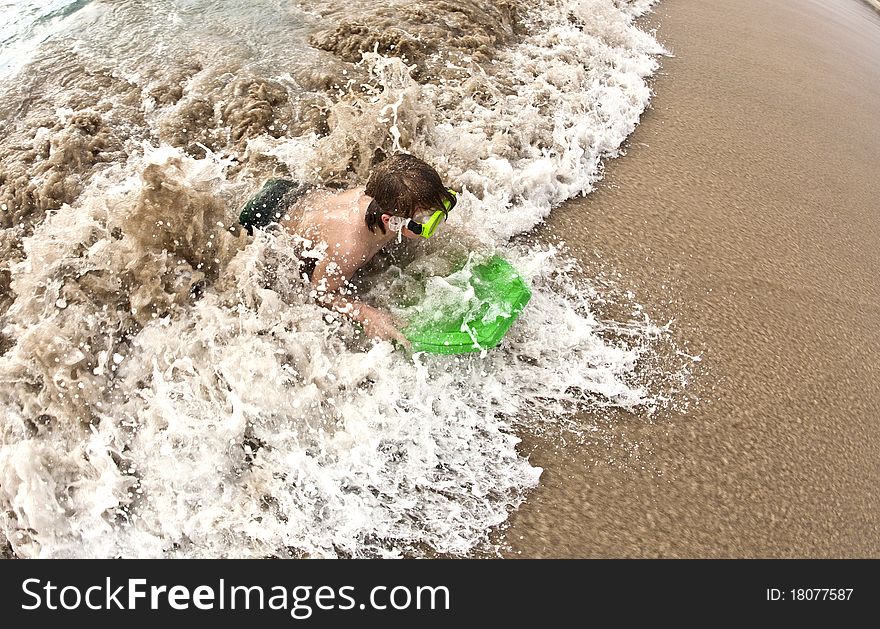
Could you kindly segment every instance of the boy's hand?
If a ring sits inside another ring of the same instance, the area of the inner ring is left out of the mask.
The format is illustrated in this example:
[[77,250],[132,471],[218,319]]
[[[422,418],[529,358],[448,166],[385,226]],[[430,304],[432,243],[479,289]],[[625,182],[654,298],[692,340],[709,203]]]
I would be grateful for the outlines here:
[[368,338],[377,338],[382,340],[395,341],[407,348],[411,348],[411,344],[407,338],[399,331],[397,322],[393,318],[390,313],[370,307],[367,312],[363,313],[361,320],[365,333]]

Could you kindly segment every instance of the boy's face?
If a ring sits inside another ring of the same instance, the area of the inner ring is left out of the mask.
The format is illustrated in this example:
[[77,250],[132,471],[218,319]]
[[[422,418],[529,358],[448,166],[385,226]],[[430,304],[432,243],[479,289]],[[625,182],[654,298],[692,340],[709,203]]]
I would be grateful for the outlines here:
[[410,224],[410,220],[420,225],[424,229],[429,230],[429,237],[435,235],[439,229],[441,223],[445,221],[445,216],[435,218],[436,211],[422,208],[418,208],[413,214],[412,219],[384,214],[383,219],[387,230],[397,232],[396,225],[396,221],[404,221],[404,225],[400,232],[403,236],[410,238],[418,238],[423,237],[421,233],[414,232],[409,228]]
[[421,236],[411,231],[406,227],[405,226],[402,230],[402,232],[403,236],[410,239],[415,239],[420,237]]
[[412,219],[416,222],[420,224],[424,224],[428,222],[433,215],[434,211],[420,208],[414,212]]
[[[420,225],[423,225],[428,222],[433,214],[431,211],[419,208],[413,213],[412,220]],[[408,229],[409,221],[406,228],[405,226],[403,230],[404,235],[408,238],[419,238],[422,236]]]

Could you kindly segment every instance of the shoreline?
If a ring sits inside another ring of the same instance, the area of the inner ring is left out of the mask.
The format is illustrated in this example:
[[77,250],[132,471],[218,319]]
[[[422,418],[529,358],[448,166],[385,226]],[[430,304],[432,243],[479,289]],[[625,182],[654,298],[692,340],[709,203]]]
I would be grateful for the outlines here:
[[611,422],[615,441],[604,446],[555,443],[538,435],[525,438],[521,446],[534,464],[545,468],[540,485],[511,517],[505,535],[510,557],[571,557],[812,558],[880,556],[880,503],[875,490],[880,480],[880,383],[880,285],[875,276],[880,263],[880,183],[872,171],[880,159],[880,15],[859,1],[835,0],[829,4],[795,2],[663,0],[647,18],[670,53],[652,79],[655,98],[625,146],[627,155],[606,162],[606,175],[592,194],[559,207],[536,234],[545,240],[560,232],[590,278],[610,264],[655,321],[675,320],[673,335],[705,360],[690,392],[700,399],[686,411],[647,419],[621,414]]

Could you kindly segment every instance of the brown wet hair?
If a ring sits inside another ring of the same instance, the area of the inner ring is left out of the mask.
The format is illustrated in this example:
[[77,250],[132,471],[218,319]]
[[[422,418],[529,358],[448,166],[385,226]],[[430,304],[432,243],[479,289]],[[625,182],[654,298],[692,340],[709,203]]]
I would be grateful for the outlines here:
[[383,234],[387,232],[381,217],[384,213],[411,218],[418,209],[443,209],[445,202],[452,204],[456,200],[443,184],[439,175],[434,168],[415,156],[403,153],[398,153],[381,162],[373,171],[365,189],[366,195],[372,198],[365,215],[366,226],[375,234],[377,226]]

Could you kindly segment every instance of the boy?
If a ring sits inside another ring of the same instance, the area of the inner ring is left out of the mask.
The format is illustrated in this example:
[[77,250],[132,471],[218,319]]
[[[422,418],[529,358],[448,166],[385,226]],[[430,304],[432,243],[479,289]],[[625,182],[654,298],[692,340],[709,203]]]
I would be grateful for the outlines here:
[[437,171],[417,157],[403,153],[394,155],[378,165],[365,186],[341,191],[305,187],[289,181],[275,180],[276,193],[263,195],[265,199],[248,202],[241,214],[240,221],[251,234],[253,226],[264,226],[276,218],[282,228],[323,249],[323,256],[305,270],[317,292],[318,303],[361,324],[367,337],[398,341],[407,346],[408,342],[398,329],[391,315],[351,297],[346,285],[357,270],[394,239],[430,237],[455,204],[455,192],[444,187]]

